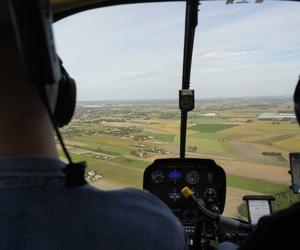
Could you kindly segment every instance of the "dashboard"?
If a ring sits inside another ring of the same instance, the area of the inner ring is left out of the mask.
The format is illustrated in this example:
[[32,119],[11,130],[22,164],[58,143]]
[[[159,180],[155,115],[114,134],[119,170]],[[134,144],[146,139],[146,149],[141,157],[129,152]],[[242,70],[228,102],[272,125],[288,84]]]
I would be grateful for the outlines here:
[[226,194],[226,176],[224,170],[212,160],[208,159],[186,158],[171,158],[169,159],[158,159],[145,169],[144,175],[143,188],[150,192],[167,204],[167,205],[179,219],[182,222],[189,237],[189,241],[190,249],[193,249],[193,247],[196,243],[197,226],[199,221],[203,220],[203,215],[199,212],[191,201],[183,197],[180,190],[187,185],[193,192],[195,197],[203,200],[207,209],[212,210],[217,209],[219,213],[223,213],[225,204]]

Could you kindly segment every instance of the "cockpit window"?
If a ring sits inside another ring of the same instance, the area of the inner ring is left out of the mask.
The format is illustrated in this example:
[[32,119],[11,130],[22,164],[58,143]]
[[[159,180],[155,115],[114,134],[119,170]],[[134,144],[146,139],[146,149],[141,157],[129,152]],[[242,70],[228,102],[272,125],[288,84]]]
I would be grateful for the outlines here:
[[[193,158],[207,158],[215,160],[225,170],[227,177],[227,193],[225,214],[245,217],[245,207],[242,203],[242,196],[253,194],[269,194],[275,196],[274,209],[282,209],[298,199],[288,190],[291,180],[289,174],[289,153],[300,151],[300,130],[295,118],[292,96],[299,77],[300,59],[300,4],[291,2],[275,2],[267,1],[262,4],[238,4],[228,5],[218,2],[201,3],[195,40],[191,79],[191,88],[195,90],[196,101],[195,110],[189,113],[186,156]],[[75,118],[70,125],[62,130],[74,158],[86,160],[89,164],[86,179],[94,185],[104,189],[114,189],[128,186],[142,188],[143,170],[157,158],[171,158],[179,156],[180,125],[180,113],[178,107],[178,91],[181,87],[185,13],[185,3],[155,3],[97,9],[80,13],[57,22],[54,26],[58,52],[71,76],[77,80],[78,100]],[[155,179],[160,180],[159,173]]]

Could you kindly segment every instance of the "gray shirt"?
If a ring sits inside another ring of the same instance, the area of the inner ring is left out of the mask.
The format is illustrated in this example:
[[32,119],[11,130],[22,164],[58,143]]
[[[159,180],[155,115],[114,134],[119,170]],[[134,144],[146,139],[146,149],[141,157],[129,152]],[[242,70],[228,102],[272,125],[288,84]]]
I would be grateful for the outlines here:
[[179,221],[163,203],[147,192],[135,189],[125,189],[114,191],[103,191],[88,185],[77,187],[66,187],[64,183],[64,175],[62,170],[65,166],[63,162],[50,158],[38,156],[16,157],[0,157],[0,249],[11,250],[63,250],[87,250],[94,249],[131,250],[135,249],[146,250],[150,249],[181,250],[186,249],[186,245],[183,228]]

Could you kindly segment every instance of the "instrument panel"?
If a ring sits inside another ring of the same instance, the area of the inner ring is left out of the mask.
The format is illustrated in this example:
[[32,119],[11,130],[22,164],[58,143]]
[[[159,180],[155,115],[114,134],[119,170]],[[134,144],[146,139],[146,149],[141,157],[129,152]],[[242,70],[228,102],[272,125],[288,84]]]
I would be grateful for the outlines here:
[[172,209],[182,209],[192,207],[181,194],[181,189],[186,186],[190,187],[197,199],[198,198],[202,198],[208,208],[216,206],[222,214],[225,205],[226,187],[226,179],[224,170],[212,160],[204,159],[195,159],[191,158],[181,159],[175,159],[161,159],[155,160],[153,164],[146,168],[144,175],[144,188],[162,200]]
[[147,190],[165,202],[168,206],[184,225],[188,238],[189,249],[198,249],[199,242],[197,242],[199,231],[199,225],[200,221],[203,221],[203,214],[200,213],[192,202],[183,197],[180,190],[187,185],[193,192],[197,199],[203,199],[207,209],[214,211],[217,207],[218,212],[223,213],[225,204],[226,194],[226,176],[224,170],[212,160],[207,159],[185,158],[172,158],[170,159],[158,159],[145,169],[144,175],[143,188]]

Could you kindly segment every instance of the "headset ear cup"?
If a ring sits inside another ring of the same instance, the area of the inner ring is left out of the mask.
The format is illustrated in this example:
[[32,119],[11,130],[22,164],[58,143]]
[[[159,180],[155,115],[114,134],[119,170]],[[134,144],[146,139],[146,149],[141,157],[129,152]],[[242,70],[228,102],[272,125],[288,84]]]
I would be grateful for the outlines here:
[[300,77],[299,75],[299,79],[296,86],[294,94],[294,105],[295,113],[299,126],[300,124]]
[[64,75],[62,79],[61,79],[59,83],[57,100],[54,115],[55,120],[58,127],[62,127],[68,124],[71,120],[73,116],[75,110],[76,104],[76,85],[75,81],[71,77]]

